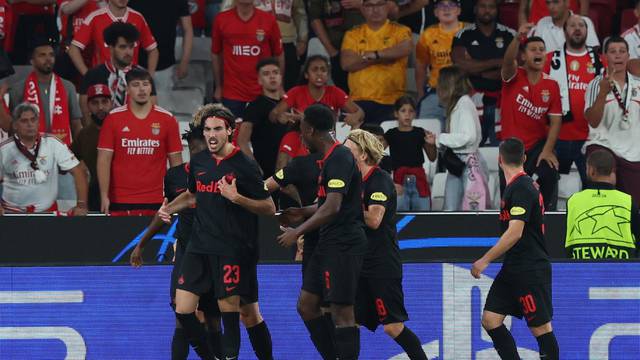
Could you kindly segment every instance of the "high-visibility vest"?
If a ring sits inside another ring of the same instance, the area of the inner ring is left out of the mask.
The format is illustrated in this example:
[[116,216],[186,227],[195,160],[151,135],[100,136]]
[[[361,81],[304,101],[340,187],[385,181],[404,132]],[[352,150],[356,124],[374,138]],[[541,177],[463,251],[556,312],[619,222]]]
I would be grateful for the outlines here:
[[632,207],[632,196],[617,190],[601,189],[588,189],[577,193],[570,197],[567,204],[567,228],[565,246],[569,257],[582,260],[595,259],[626,259],[636,257],[636,241],[631,229]]

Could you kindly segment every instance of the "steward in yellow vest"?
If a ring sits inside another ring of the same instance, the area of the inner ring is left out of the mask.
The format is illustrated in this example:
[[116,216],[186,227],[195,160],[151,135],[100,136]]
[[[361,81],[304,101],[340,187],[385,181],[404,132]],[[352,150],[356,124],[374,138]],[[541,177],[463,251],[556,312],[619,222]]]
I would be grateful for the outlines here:
[[577,193],[570,197],[567,204],[567,228],[565,246],[568,256],[574,259],[586,260],[601,259],[628,259],[637,257],[637,239],[640,225],[637,207],[633,203],[631,196],[615,189],[615,180],[614,160],[610,153],[600,150],[591,154],[587,160],[587,172],[590,182],[585,190]]

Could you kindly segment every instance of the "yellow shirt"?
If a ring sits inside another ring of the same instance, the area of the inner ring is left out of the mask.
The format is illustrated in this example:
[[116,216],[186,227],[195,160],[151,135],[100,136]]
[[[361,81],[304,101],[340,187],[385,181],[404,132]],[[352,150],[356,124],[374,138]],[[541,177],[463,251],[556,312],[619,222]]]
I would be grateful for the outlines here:
[[[430,75],[428,83],[431,88],[436,88],[440,69],[452,65],[451,52],[453,40],[457,32],[467,25],[460,21],[457,29],[448,32],[441,29],[440,24],[433,25],[424,30],[418,41],[416,49],[416,59],[426,66],[430,66]],[[417,85],[422,87],[422,84]]]
[[[380,64],[372,65],[358,71],[349,73],[348,80],[352,100],[364,100],[373,101],[383,104],[392,104],[406,92],[406,75],[408,56],[389,64]],[[345,35],[342,45],[342,50],[350,50],[360,54],[369,51],[380,51],[394,46],[406,40],[411,40],[411,29],[405,26],[388,20],[378,31],[373,31],[365,24],[356,27],[348,31]]]

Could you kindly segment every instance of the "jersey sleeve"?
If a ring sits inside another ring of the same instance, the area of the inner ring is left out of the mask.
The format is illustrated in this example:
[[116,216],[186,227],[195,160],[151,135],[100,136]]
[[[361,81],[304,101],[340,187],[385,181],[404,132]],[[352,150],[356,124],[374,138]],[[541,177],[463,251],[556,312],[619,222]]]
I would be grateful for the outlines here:
[[168,143],[167,152],[169,154],[182,152],[182,144],[179,132],[179,126],[177,121],[174,117],[170,117],[172,118],[168,122],[169,126],[167,134],[167,145]]
[[354,30],[353,29],[351,30],[346,32],[345,36],[344,36],[341,48],[343,50],[350,50],[356,52],[357,52],[357,39],[356,39]]
[[83,50],[91,43],[91,40],[94,22],[90,21],[88,22],[85,20],[77,31],[73,35],[72,45],[74,45]]
[[392,198],[394,189],[393,183],[390,179],[387,182],[383,176],[377,176],[370,179],[365,190],[364,198],[364,202],[367,207],[371,205],[380,205],[386,207],[389,202]]
[[283,47],[281,34],[280,29],[274,15],[272,17],[272,21],[271,32],[272,36],[270,38],[270,45],[273,56],[280,56],[283,52]]
[[295,131],[291,131],[284,135],[280,143],[279,150],[280,153],[284,153],[292,157],[296,157],[300,144],[299,133]]
[[332,94],[334,98],[333,101],[336,105],[338,109],[342,109],[347,103],[349,99],[349,96],[341,89],[334,85]]
[[115,146],[115,142],[114,121],[112,115],[108,115],[105,119],[99,134],[98,147],[96,147],[100,150],[114,151]]
[[562,110],[561,97],[558,83],[554,80],[551,80],[550,95],[551,95],[550,100],[550,104],[548,112],[548,116],[562,116]]
[[79,164],[78,160],[68,147],[56,138],[51,137],[54,152],[57,165],[61,170],[66,171],[70,170],[74,168]]
[[150,51],[157,48],[157,43],[154,37],[148,24],[144,18],[142,18],[142,24],[140,27],[140,42],[142,46],[146,51]]
[[245,110],[243,117],[243,122],[246,122],[251,123],[255,125],[261,121],[260,116],[259,107],[256,101],[253,101],[248,104]]
[[509,212],[511,220],[520,220],[526,223],[529,221],[531,212],[533,209],[533,201],[531,193],[528,192],[523,189],[514,189],[509,200]]
[[178,9],[178,13],[179,17],[184,17],[191,16],[189,6],[189,2],[186,0],[178,0],[177,3]]
[[296,184],[300,182],[300,176],[302,171],[303,170],[299,168],[302,157],[296,157],[291,160],[284,168],[279,170],[274,174],[273,179],[280,187],[284,187],[292,184]]
[[270,197],[270,195],[263,180],[259,165],[253,160],[247,159],[246,171],[244,171],[244,176],[237,180],[238,191],[243,195],[251,199],[262,200]]
[[349,187],[355,166],[353,158],[350,159],[345,152],[342,152],[334,155],[330,160],[324,163],[323,174],[323,185],[327,193],[334,193],[347,194],[349,190]]
[[295,108],[296,103],[299,96],[301,87],[297,86],[292,88],[283,95],[283,98],[287,104],[288,108]]
[[603,76],[596,76],[589,84],[585,93],[585,111],[591,107],[592,107],[596,100],[598,94],[600,90],[600,82]]
[[430,58],[429,47],[427,43],[427,38],[428,34],[426,30],[420,37],[416,46],[416,59],[424,65],[430,65]]
[[411,29],[405,26],[401,25],[396,27],[396,31],[394,31],[394,35],[396,39],[397,43],[411,39],[412,39],[412,36]]

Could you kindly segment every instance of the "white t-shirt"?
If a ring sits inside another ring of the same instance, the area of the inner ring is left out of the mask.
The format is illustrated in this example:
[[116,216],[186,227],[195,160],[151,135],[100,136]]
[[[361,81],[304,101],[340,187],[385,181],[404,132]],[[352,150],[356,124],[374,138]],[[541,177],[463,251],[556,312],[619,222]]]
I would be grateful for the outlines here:
[[621,36],[627,41],[629,48],[630,59],[636,59],[640,58],[640,27],[637,23],[636,25],[624,32]]
[[440,134],[437,138],[437,145],[443,145],[449,147],[457,154],[467,154],[474,153],[478,150],[482,137],[481,126],[477,109],[473,101],[468,95],[464,95],[459,99],[450,116],[451,119],[449,132]]
[[[640,139],[640,78],[628,74],[628,81],[624,88],[620,93],[629,111],[628,122],[628,129],[623,122],[623,112],[612,91],[607,94],[602,120],[597,128],[589,127],[589,139],[586,144],[587,146],[593,144],[605,147],[614,152],[617,156],[632,162],[636,162],[640,161],[640,146],[638,146],[638,139]],[[592,106],[596,99],[600,88],[599,83],[602,79],[602,75],[599,75],[590,82],[585,95],[585,110]],[[630,96],[630,100],[625,98]]]
[[37,185],[35,181],[35,172],[30,165],[30,161],[19,151],[13,139],[8,139],[0,144],[0,180],[3,184],[3,192],[2,197],[3,205],[9,210],[25,212],[28,206],[33,206],[35,212],[47,211],[56,200],[58,191],[58,168],[64,171],[70,170],[77,166],[79,162],[67,146],[53,136],[43,135],[37,159],[39,168],[47,175],[46,181]]
[[[550,16],[546,16],[538,21],[533,32],[533,36],[538,36],[544,39],[546,51],[550,52],[562,49],[565,42],[565,36],[562,26],[556,26]],[[586,45],[593,47],[600,45],[593,23],[588,17],[582,16],[587,25],[587,34]]]

